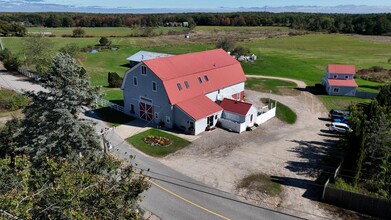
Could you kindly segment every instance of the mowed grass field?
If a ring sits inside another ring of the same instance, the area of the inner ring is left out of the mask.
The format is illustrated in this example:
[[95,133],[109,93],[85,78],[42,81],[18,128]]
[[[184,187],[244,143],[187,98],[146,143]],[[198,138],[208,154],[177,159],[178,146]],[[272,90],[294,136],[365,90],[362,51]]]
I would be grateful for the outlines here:
[[[123,37],[130,36],[134,34],[142,33],[145,29],[137,27],[138,28],[120,27],[95,27],[97,28],[89,27],[83,27],[82,29],[86,31],[85,35],[89,36],[104,37],[116,36],[117,37]],[[76,27],[62,28],[56,28],[36,27],[27,28],[28,33],[49,32],[57,37],[61,37],[63,35],[72,35],[73,31]],[[188,28],[182,27],[158,27],[153,29],[154,34],[166,34],[170,31],[178,32],[181,31],[188,30]]]
[[[236,43],[251,49],[251,53],[258,55],[258,60],[242,64],[246,74],[268,75],[284,77],[302,80],[310,86],[320,83],[327,64],[354,64],[358,69],[371,67],[375,65],[390,69],[391,65],[387,61],[391,56],[391,43],[375,42],[359,39],[349,35],[335,34],[309,34],[307,35],[260,39],[248,39]],[[107,73],[111,71],[123,76],[125,71],[128,70],[126,58],[140,50],[146,50],[174,54],[180,54],[211,49],[215,48],[215,43],[207,40],[201,41],[185,39],[181,36],[160,36],[148,38],[108,38],[120,49],[116,51],[108,50],[93,54],[89,53],[82,53],[81,63],[86,69],[90,75],[92,84],[97,85],[107,86]],[[53,44],[54,49],[58,49],[69,43],[75,43],[82,47],[98,44],[99,38],[48,38]],[[23,38],[3,38],[3,45],[23,57]],[[319,96],[328,106],[337,106],[341,103],[358,102],[362,99],[339,97],[331,98],[324,96]],[[359,90],[364,91],[376,92],[380,84],[358,79]],[[243,27],[215,27],[195,27],[204,30],[225,29],[241,31]],[[105,89],[112,100],[120,97],[120,90]],[[269,28],[281,28],[279,27],[249,27],[254,29]]]

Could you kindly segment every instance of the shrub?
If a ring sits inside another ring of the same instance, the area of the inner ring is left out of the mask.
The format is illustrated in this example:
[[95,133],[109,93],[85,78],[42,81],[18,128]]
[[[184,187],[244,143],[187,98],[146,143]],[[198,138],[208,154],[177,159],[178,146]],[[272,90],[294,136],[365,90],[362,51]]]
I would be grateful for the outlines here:
[[17,71],[19,67],[20,63],[17,57],[15,56],[10,56],[10,57],[4,60],[3,63],[5,68],[9,71]]
[[123,78],[119,76],[116,72],[109,72],[108,75],[108,83],[110,88],[120,88],[122,84],[123,80]]
[[84,37],[85,33],[84,29],[83,29],[79,27],[73,30],[73,35],[71,36],[76,37]]
[[0,61],[3,61],[8,58],[11,54],[11,53],[6,47],[5,49],[0,51]]
[[9,111],[14,111],[25,107],[29,102],[28,98],[11,90],[4,89],[0,89],[0,109],[6,110]]
[[103,46],[110,45],[111,42],[107,39],[109,38],[103,37],[101,37],[99,41],[100,45]]

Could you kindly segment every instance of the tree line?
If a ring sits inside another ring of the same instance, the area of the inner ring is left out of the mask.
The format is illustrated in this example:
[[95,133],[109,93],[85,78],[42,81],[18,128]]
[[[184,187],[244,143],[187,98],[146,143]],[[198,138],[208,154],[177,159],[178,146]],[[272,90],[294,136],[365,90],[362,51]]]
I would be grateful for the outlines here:
[[369,105],[356,105],[350,107],[351,113],[349,116],[349,124],[353,131],[348,133],[339,143],[345,148],[345,155],[342,170],[342,179],[349,183],[355,188],[359,188],[365,191],[370,192],[387,199],[391,199],[391,85],[387,84],[381,87],[379,95]]
[[0,19],[9,23],[18,22],[24,25],[54,27],[122,27],[143,26],[147,27],[164,26],[172,22],[188,22],[190,27],[197,25],[214,26],[284,26],[302,30],[315,31],[321,31],[337,33],[351,33],[373,35],[385,34],[391,32],[391,14],[332,14],[310,13],[279,13],[257,12],[240,12],[235,13],[189,13],[167,14],[101,14],[79,13],[1,13]]

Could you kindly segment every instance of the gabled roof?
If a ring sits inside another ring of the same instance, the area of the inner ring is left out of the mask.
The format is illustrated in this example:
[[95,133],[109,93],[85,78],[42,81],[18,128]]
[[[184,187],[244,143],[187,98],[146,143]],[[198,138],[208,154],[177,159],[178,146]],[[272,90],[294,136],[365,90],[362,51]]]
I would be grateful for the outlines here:
[[138,52],[127,58],[125,59],[131,61],[140,62],[144,60],[148,60],[153,59],[170,56],[174,56],[170,54],[159,53],[155,52],[145,51],[142,50]]
[[[239,62],[231,57],[228,53],[221,49],[220,49],[206,51],[186,54],[144,61],[143,63],[155,73],[162,81],[170,101],[172,105],[195,97],[204,94],[236,84],[243,82],[247,79]],[[177,87],[180,83],[181,90]],[[185,81],[187,82],[188,86],[186,85]]]
[[356,80],[344,80],[340,79],[342,80],[334,79],[328,79],[328,84],[331,86],[349,87],[358,87],[358,86],[355,81]]
[[333,64],[329,64],[327,67],[328,73],[337,74],[356,74],[356,70],[354,65],[347,65]]
[[210,99],[204,95],[200,95],[192,99],[187,100],[176,104],[181,109],[191,117],[196,120],[202,119],[215,113],[223,110],[220,106],[215,103]]
[[238,101],[230,99],[224,98],[220,105],[224,110],[241,115],[246,116],[252,106],[252,104],[250,103]]

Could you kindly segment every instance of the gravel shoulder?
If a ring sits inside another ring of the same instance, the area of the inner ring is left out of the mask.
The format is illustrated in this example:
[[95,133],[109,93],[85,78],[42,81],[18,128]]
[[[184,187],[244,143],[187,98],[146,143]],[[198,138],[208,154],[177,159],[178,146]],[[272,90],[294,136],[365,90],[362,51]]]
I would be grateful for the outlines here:
[[[219,189],[237,194],[236,185],[241,179],[250,174],[258,172],[270,175],[282,182],[283,188],[283,194],[281,200],[277,202],[265,200],[257,201],[249,201],[259,205],[275,209],[309,219],[338,218],[334,214],[320,207],[318,202],[313,200],[314,196],[315,182],[319,172],[318,164],[327,150],[337,139],[327,134],[326,122],[318,119],[327,117],[327,110],[316,96],[306,92],[302,92],[297,96],[282,96],[245,90],[246,99],[258,106],[262,106],[260,98],[271,98],[283,103],[295,111],[298,117],[296,124],[288,125],[275,118],[261,125],[254,131],[238,134],[219,129],[204,133],[201,138],[197,139],[188,147],[164,158],[160,159],[161,162],[197,180]],[[305,87],[305,83],[301,82],[300,87]]]

